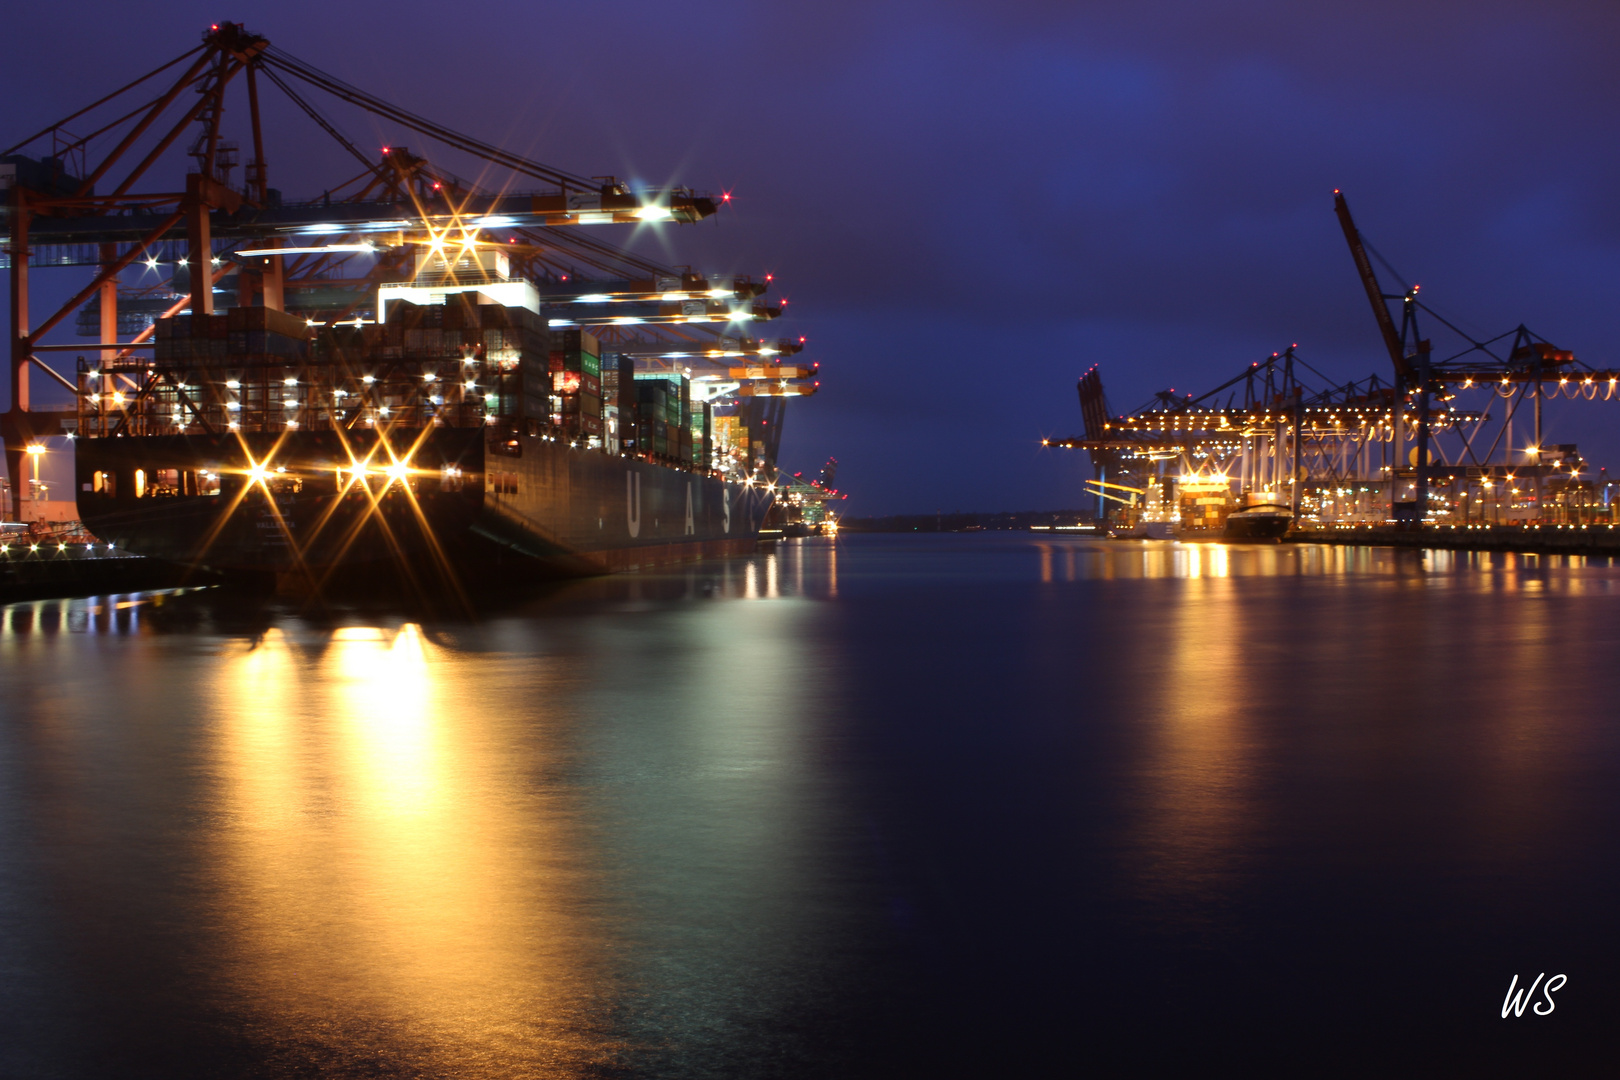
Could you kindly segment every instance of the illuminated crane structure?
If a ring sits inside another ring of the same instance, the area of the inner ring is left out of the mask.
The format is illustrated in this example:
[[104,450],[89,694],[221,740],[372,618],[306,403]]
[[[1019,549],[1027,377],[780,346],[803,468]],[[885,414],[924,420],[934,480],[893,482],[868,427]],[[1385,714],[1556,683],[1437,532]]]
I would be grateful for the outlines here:
[[828,503],[846,499],[847,495],[832,487],[837,468],[837,459],[829,458],[817,480],[805,480],[802,473],[795,473],[784,483],[779,481],[780,491],[777,504],[781,511],[783,528],[791,535],[819,534],[836,530],[836,521],[829,508]]
[[[1225,485],[1232,505],[1282,504],[1291,507],[1296,522],[1345,523],[1578,523],[1599,514],[1597,485],[1574,445],[1545,442],[1543,403],[1550,397],[1614,400],[1620,383],[1620,370],[1593,369],[1521,325],[1488,340],[1476,340],[1420,302],[1417,284],[1400,294],[1384,294],[1371,264],[1376,252],[1360,237],[1342,193],[1335,192],[1335,209],[1392,364],[1392,376],[1337,383],[1306,363],[1291,344],[1201,395],[1181,395],[1165,390],[1131,413],[1114,415],[1106,401],[1095,365],[1078,382],[1085,438],[1047,440],[1047,445],[1087,449],[1100,482],[1112,477],[1144,487],[1150,479],[1201,487]],[[1443,357],[1419,331],[1420,319],[1430,319],[1459,342]],[[1398,324],[1389,304],[1401,305]]]
[[[9,409],[0,418],[9,475],[19,477],[28,448],[47,436],[73,433],[77,407],[49,407],[34,391],[36,374],[80,401],[101,391],[135,407],[161,392],[184,414],[188,390],[143,370],[157,319],[185,312],[212,315],[218,295],[233,306],[256,306],[302,316],[311,327],[378,323],[388,291],[401,298],[469,267],[482,273],[501,303],[534,302],[556,329],[589,328],[607,350],[622,350],[640,371],[673,371],[676,362],[701,397],[753,439],[737,457],[773,461],[784,399],[816,392],[815,365],[781,366],[805,341],[752,338],[746,331],[780,316],[784,302],[766,302],[772,276],[716,278],[664,266],[592,235],[585,225],[691,223],[711,216],[731,199],[680,187],[640,190],[613,178],[589,178],[556,169],[439,125],[328,75],[234,23],[209,26],[199,45],[0,152],[0,267],[9,271]],[[358,171],[313,199],[292,202],[270,185],[260,92],[273,90],[341,147]],[[316,104],[336,100],[478,163],[481,174],[508,177],[497,187],[469,181],[403,146],[362,149]],[[42,267],[90,267],[95,273],[68,301],[43,317],[30,307],[30,276]],[[182,184],[151,180],[182,146],[192,162]],[[227,91],[234,86],[246,94],[237,129],[246,146],[227,138]],[[46,344],[47,336],[74,316],[89,344]],[[76,379],[48,362],[52,352],[91,353]],[[13,484],[12,514],[20,517],[20,484]]]

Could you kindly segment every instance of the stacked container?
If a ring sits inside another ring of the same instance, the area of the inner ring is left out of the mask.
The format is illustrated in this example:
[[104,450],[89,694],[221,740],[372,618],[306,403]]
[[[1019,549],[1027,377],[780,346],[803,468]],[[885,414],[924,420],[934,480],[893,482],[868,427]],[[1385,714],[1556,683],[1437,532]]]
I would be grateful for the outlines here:
[[[214,316],[180,316],[155,321],[153,361],[133,357],[95,370],[81,360],[81,429],[86,433],[174,434],[193,430],[257,432],[384,422],[407,427],[484,425],[500,417],[510,429],[526,419],[531,430],[549,422],[552,414],[551,333],[539,315],[524,308],[472,303],[470,298],[452,297],[445,305],[390,304],[385,325],[344,323],[314,329],[302,317],[260,307],[239,307]],[[166,377],[133,402],[128,401],[113,376],[143,374],[150,364],[163,369]]]
[[669,382],[660,376],[636,379],[638,447],[642,452],[661,457],[668,455],[668,433],[667,414],[669,406]]
[[383,326],[365,328],[372,338],[372,356],[382,360],[444,360],[443,377],[457,383],[455,365],[463,361],[479,361],[485,374],[473,392],[483,398],[488,413],[546,423],[550,414],[549,333],[539,315],[525,309],[473,303],[462,297],[451,297],[446,304],[419,306],[399,300],[390,305],[388,321]]
[[552,423],[559,425],[572,434],[602,435],[602,397],[600,347],[595,337],[586,330],[571,329],[553,332],[549,362],[552,384]]
[[699,467],[707,470],[714,468],[713,451],[713,443],[711,431],[713,419],[713,405],[704,401],[700,410],[694,410],[693,421],[693,439]]
[[311,328],[303,317],[264,307],[234,307],[221,316],[211,316],[212,321],[224,318],[228,353],[232,357],[241,355],[274,357],[295,362],[305,357]]
[[[523,308],[489,304],[476,307],[477,321],[465,337],[462,352],[484,360],[488,370],[500,372],[502,405],[513,399],[509,407],[503,408],[502,414],[544,423],[550,412],[549,331],[540,315]],[[481,340],[470,340],[478,334]]]
[[642,439],[635,374],[635,364],[631,357],[622,354],[615,357],[614,366],[617,374],[615,399],[618,407],[619,419],[619,436],[621,448],[625,453],[647,452],[647,448]]
[[[672,455],[680,464],[689,465],[694,461],[693,448],[694,444],[691,420],[692,415],[690,391],[691,387],[690,380],[682,375],[679,386],[679,414],[672,418],[672,422],[677,425],[678,445],[672,447]],[[697,445],[701,447],[700,437]]]

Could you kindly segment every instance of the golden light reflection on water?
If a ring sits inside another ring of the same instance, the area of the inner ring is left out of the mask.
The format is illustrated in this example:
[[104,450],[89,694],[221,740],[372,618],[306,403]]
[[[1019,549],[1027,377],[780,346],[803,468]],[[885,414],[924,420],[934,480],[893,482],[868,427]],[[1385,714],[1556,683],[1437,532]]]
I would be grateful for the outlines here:
[[[733,1062],[783,1030],[800,1034],[720,1075],[765,1075],[825,1033],[802,1020],[869,974],[860,936],[873,910],[834,844],[867,828],[854,817],[876,772],[829,787],[826,701],[875,727],[894,720],[841,695],[850,669],[878,681],[894,670],[883,649],[857,656],[830,633],[818,587],[834,596],[839,546],[781,544],[774,573],[764,557],[597,584],[619,590],[584,617],[528,612],[477,636],[457,626],[438,638],[406,623],[317,630],[288,615],[252,646],[211,631],[163,629],[164,605],[115,598],[0,608],[0,656],[15,682],[10,753],[29,763],[7,780],[40,801],[31,815],[55,856],[41,874],[76,946],[121,975],[103,1000],[117,1001],[135,981],[186,985],[181,1037],[204,1029],[186,1010],[216,1009],[227,1018],[205,1037],[263,1052],[265,1075],[672,1075],[636,1064],[669,1048],[697,1075],[710,1061]],[[1575,684],[1586,719],[1559,714],[1569,657],[1600,661],[1609,604],[1546,602],[1620,582],[1612,566],[1490,554],[1433,556],[1342,548],[1047,543],[1045,557],[1006,540],[996,582],[1161,577],[1181,580],[1100,591],[1080,617],[1108,626],[1123,690],[1079,719],[1123,749],[1104,767],[1111,860],[1100,888],[1129,890],[1137,915],[1196,945],[1230,929],[1269,859],[1309,860],[1351,821],[1379,860],[1426,827],[1481,866],[1512,868],[1583,825],[1567,800],[1582,748],[1607,746],[1601,672]],[[1070,635],[1042,635],[1054,702],[1113,676]],[[874,571],[858,536],[843,550],[846,605],[906,602],[873,590]],[[1366,575],[1375,588],[1286,588],[1238,580],[1245,575]],[[1391,778],[1422,794],[1450,775],[1442,794],[1377,812]],[[1075,592],[1042,588],[1033,618],[1076,612]],[[152,838],[186,855],[153,867],[131,838]],[[1474,670],[1424,670],[1409,660],[1415,645]],[[1003,798],[995,789],[952,790],[951,800]],[[933,747],[938,718],[928,715],[916,745]],[[883,572],[917,559],[912,541]]]
[[[1084,580],[1189,579],[1252,577],[1368,575],[1422,579],[1430,583],[1484,589],[1525,586],[1571,593],[1610,588],[1610,560],[1579,556],[1439,550],[1420,550],[1312,544],[1239,544],[1132,540],[1086,541],[1033,541],[1038,579],[1043,583]],[[1539,576],[1553,570],[1578,572],[1548,577],[1543,584]]]
[[[1563,556],[1323,547],[1232,547],[1223,561],[1213,545],[1166,547],[1163,554],[1099,555],[1096,566],[1185,579],[1129,622],[1154,648],[1137,680],[1132,710],[1143,736],[1135,764],[1125,861],[1128,887],[1146,917],[1174,934],[1215,927],[1241,898],[1267,845],[1294,823],[1278,820],[1277,787],[1302,783],[1277,760],[1298,754],[1326,777],[1323,793],[1295,791],[1291,809],[1323,829],[1355,815],[1388,829],[1388,850],[1421,847],[1426,829],[1456,828],[1456,814],[1473,824],[1453,837],[1479,860],[1526,857],[1537,841],[1577,827],[1559,790],[1558,758],[1572,734],[1595,745],[1606,721],[1562,710],[1555,687],[1560,661],[1590,652],[1581,631],[1559,620],[1577,609],[1543,604],[1545,598],[1608,593],[1617,583],[1611,565]],[[1233,578],[1280,575],[1364,575],[1380,587],[1378,605],[1344,604],[1337,595],[1315,594],[1329,606],[1277,607]],[[1358,805],[1357,799],[1432,752],[1469,781],[1418,797],[1426,818],[1405,806]],[[1441,620],[1423,592],[1475,592],[1466,622]],[[1458,656],[1476,658],[1480,671],[1457,670]]]
[[[370,627],[339,630],[326,644],[302,649],[275,630],[226,665],[226,715],[217,746],[226,825],[216,838],[221,867],[222,927],[242,1008],[291,1042],[340,1043],[347,1051],[373,1049],[437,1072],[475,1060],[498,1072],[501,1060],[533,1061],[537,1041],[559,1060],[581,1064],[613,1050],[580,1019],[612,985],[595,967],[599,946],[586,919],[571,916],[591,895],[577,862],[581,855],[554,814],[520,814],[521,782],[498,743],[478,728],[478,687],[465,684],[409,623],[395,633]],[[532,862],[511,857],[518,849],[541,853]]]
[[[1165,668],[1162,678],[1143,679],[1140,713],[1146,734],[1137,812],[1131,831],[1132,879],[1148,908],[1184,927],[1207,919],[1211,904],[1217,905],[1234,890],[1236,876],[1242,869],[1244,840],[1254,824],[1254,768],[1245,731],[1251,688],[1245,686],[1246,654],[1253,641],[1243,605],[1232,603],[1226,582],[1203,579],[1170,609],[1162,627]],[[1217,564],[1217,560],[1189,558],[1188,566]]]
[[[828,547],[807,544],[775,567],[752,558],[755,603],[713,604],[709,597],[741,598],[742,564],[715,566],[710,589],[688,572],[641,580],[659,604],[605,602],[590,615],[527,612],[428,633],[409,623],[322,629],[280,610],[257,640],[238,638],[242,605],[222,596],[134,636],[90,613],[165,610],[100,600],[0,608],[0,621],[24,611],[26,627],[0,630],[0,658],[15,656],[34,687],[17,698],[60,703],[11,717],[30,733],[34,771],[55,795],[40,824],[74,872],[56,886],[72,898],[75,940],[98,942],[100,961],[121,971],[147,959],[123,955],[111,939],[162,944],[151,973],[209,1013],[201,1036],[263,1059],[265,1075],[599,1075],[686,1053],[761,1045],[765,1023],[813,1012],[841,953],[823,936],[823,907],[838,891],[812,857],[826,807],[808,777],[816,746],[803,731],[827,679],[807,666],[803,632],[817,614],[797,583],[813,591]],[[187,853],[158,868],[102,849],[131,836],[160,838]],[[734,681],[734,665],[776,673],[769,686]],[[173,917],[152,922],[154,897]]]

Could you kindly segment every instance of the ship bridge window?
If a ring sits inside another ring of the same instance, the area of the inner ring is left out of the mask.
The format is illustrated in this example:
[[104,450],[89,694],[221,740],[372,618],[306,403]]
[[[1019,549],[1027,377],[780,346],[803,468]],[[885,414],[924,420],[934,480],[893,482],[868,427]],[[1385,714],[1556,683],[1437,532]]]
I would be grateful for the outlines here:
[[464,478],[461,468],[451,465],[445,465],[441,471],[440,488],[441,492],[453,492],[462,491]]
[[147,484],[147,475],[145,470],[137,469],[134,473],[134,480],[133,487],[134,495],[137,499],[145,497]]
[[[156,469],[151,471],[145,486],[145,497],[173,497],[181,494],[181,472],[177,469]],[[137,492],[140,496],[141,480],[137,480]]]
[[111,497],[116,496],[116,476],[112,473],[98,470],[93,474],[91,491]]
[[203,469],[186,473],[188,483],[188,493],[203,496],[218,496],[221,492],[221,476],[217,470],[209,469]]
[[518,474],[507,472],[490,471],[486,475],[486,485],[489,492],[496,494],[517,494],[519,489],[518,484]]

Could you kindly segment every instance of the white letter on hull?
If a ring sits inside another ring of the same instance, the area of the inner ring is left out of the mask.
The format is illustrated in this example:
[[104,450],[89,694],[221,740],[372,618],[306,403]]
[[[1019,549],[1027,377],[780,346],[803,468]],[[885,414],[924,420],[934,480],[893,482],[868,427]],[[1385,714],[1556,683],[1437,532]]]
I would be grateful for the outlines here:
[[730,519],[730,492],[729,488],[723,488],[722,519],[722,527],[724,533],[729,533]]
[[686,504],[685,533],[692,536],[695,532],[694,522],[692,485],[689,481],[686,494]]
[[640,489],[639,476],[632,470],[627,472],[627,517],[629,536],[634,539],[639,536],[640,526]]

